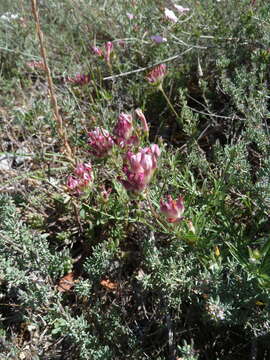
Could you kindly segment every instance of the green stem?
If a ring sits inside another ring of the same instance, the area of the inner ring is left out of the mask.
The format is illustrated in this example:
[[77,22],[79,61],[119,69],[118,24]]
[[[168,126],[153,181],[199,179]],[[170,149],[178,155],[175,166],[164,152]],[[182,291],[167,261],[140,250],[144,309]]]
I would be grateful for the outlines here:
[[177,122],[180,124],[178,125],[182,125],[182,123],[181,119],[174,108],[170,100],[167,96],[163,89],[162,84],[160,84],[159,89],[163,95],[172,112],[173,112],[177,119]]

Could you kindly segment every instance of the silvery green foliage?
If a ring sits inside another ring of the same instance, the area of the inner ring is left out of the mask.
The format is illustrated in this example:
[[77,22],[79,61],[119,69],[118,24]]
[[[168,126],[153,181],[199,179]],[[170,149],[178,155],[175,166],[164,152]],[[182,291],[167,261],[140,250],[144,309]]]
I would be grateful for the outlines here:
[[184,339],[182,346],[178,346],[178,348],[181,354],[181,359],[184,360],[198,360],[199,356],[196,351],[195,349],[194,351],[194,346],[193,342],[190,344],[188,344]]
[[12,200],[7,196],[1,196],[0,201],[0,216],[1,222],[0,235],[0,265],[1,277],[7,287],[9,293],[16,294],[22,303],[28,306],[30,305],[34,307],[51,302],[54,296],[53,285],[56,278],[63,274],[69,260],[64,254],[58,253],[54,253],[49,249],[49,245],[46,234],[40,234],[30,231],[20,218],[18,210]]
[[[46,235],[39,234],[28,229],[20,218],[20,214],[13,201],[9,196],[0,195],[0,262],[1,296],[2,302],[6,303],[6,309],[9,315],[4,317],[8,322],[8,326],[3,328],[3,335],[2,342],[8,344],[3,352],[7,358],[19,357],[21,349],[8,342],[13,340],[12,331],[23,323],[31,325],[34,330],[43,331],[46,326],[45,313],[52,303],[57,303],[59,296],[55,290],[55,283],[57,278],[63,274],[66,270],[67,265],[70,261],[66,254],[54,253],[50,250]],[[42,353],[44,344],[42,342],[33,344],[33,353],[31,352],[34,359],[34,354]],[[61,308],[58,307],[58,313],[61,314]]]

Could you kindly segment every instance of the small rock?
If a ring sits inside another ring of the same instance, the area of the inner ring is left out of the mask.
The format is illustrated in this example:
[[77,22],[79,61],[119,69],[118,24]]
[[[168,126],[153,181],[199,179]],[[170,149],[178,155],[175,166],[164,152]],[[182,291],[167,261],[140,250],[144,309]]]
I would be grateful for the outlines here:
[[12,169],[13,157],[13,155],[7,153],[5,154],[0,155],[0,171],[8,171]]

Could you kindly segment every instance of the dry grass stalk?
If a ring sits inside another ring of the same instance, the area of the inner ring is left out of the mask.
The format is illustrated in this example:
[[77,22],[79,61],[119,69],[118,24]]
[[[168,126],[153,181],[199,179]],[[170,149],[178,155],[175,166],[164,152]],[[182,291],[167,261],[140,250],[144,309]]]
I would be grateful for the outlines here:
[[36,31],[39,39],[41,55],[43,59],[45,71],[47,76],[48,83],[51,103],[54,115],[56,121],[58,134],[63,143],[64,148],[67,156],[69,160],[73,161],[73,156],[71,148],[68,142],[66,132],[63,126],[63,120],[59,112],[56,95],[55,95],[53,83],[50,69],[48,65],[47,56],[45,47],[44,42],[44,37],[41,29],[38,11],[37,7],[36,0],[31,0],[32,6],[32,11],[34,16],[36,27]]

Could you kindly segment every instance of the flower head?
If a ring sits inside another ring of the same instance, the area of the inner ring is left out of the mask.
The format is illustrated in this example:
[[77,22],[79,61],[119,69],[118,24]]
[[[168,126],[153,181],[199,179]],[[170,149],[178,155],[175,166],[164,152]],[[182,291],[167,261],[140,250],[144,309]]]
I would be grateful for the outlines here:
[[95,128],[94,130],[89,132],[88,135],[88,143],[90,147],[90,152],[97,157],[101,158],[107,155],[110,151],[114,144],[113,140],[108,131],[102,128]]
[[74,170],[74,175],[72,175],[68,176],[66,185],[70,192],[74,193],[78,195],[82,194],[85,190],[91,186],[94,180],[94,178],[91,164],[89,163],[79,163]]
[[94,54],[100,57],[103,56],[103,52],[102,51],[99,47],[95,46],[92,46],[91,48]]
[[143,131],[146,133],[150,132],[149,131],[149,127],[146,120],[145,116],[140,108],[137,108],[135,111],[136,114],[139,118],[142,124]]
[[139,193],[143,191],[147,186],[150,182],[153,175],[157,167],[157,159],[161,153],[157,151],[158,145],[141,149],[138,153],[134,153],[130,151],[125,156],[126,163],[123,168],[123,172],[126,174],[127,180],[123,179],[119,179],[120,181],[127,190],[135,193]]
[[190,11],[190,8],[186,8],[180,5],[174,5],[175,9],[181,14],[185,14],[183,13]]
[[127,12],[126,14],[129,20],[132,20],[134,18],[134,14]]
[[173,11],[166,8],[164,10],[166,19],[167,19],[175,23],[179,20],[178,19],[174,12]]
[[73,176],[71,175],[69,176],[68,176],[67,180],[67,184],[66,184],[69,190],[72,191],[76,190],[79,186],[79,180]]
[[122,113],[121,113],[118,118],[118,121],[115,126],[114,131],[114,135],[115,135],[117,139],[117,143],[124,141],[128,139],[129,139],[132,134],[133,131],[132,116],[128,114]]
[[86,173],[91,173],[92,171],[92,167],[90,163],[81,163],[79,164],[78,164],[74,170],[74,174],[79,177],[83,177]]
[[156,43],[160,43],[167,42],[167,38],[163,37],[159,35],[153,35],[152,37],[151,35],[151,40],[155,42]]
[[45,65],[43,61],[29,61],[31,62],[27,62],[26,64],[29,68],[34,69],[41,70],[45,70]]
[[105,53],[104,57],[106,62],[110,65],[110,59],[111,53],[113,49],[113,43],[109,41],[110,42],[106,42],[105,45]]
[[90,75],[80,74],[76,74],[75,77],[67,77],[67,81],[76,85],[83,85],[88,84],[91,80]]
[[167,201],[160,200],[160,211],[167,217],[167,221],[171,223],[180,222],[183,218],[182,213],[183,215],[184,210],[185,210],[183,197],[179,197],[177,200],[173,200],[171,196],[169,194],[167,197]]
[[153,68],[149,73],[146,78],[147,79],[149,83],[151,83],[155,85],[160,85],[162,82],[165,76],[167,71],[166,70],[166,65],[164,64],[160,64]]
[[156,144],[151,144],[150,149],[151,147],[151,151],[153,155],[156,159],[160,156],[161,152],[159,146]]
[[211,319],[217,321],[221,321],[225,320],[226,316],[224,307],[220,304],[216,304],[212,302],[208,301],[205,306],[205,308],[207,312]]
[[121,113],[119,116],[118,121],[115,126],[114,130],[115,140],[116,144],[123,148],[127,145],[132,145],[137,144],[139,140],[137,136],[136,135],[132,135],[134,130],[133,125],[133,120],[131,114]]

